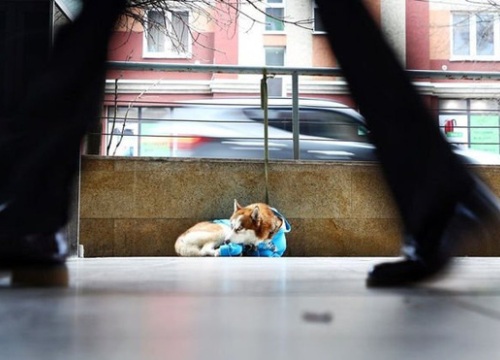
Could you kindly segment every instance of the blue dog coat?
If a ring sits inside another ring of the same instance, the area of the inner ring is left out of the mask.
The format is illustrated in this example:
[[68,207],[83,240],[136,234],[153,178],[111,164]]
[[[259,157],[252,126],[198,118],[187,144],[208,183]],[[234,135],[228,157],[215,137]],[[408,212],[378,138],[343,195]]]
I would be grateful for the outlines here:
[[[255,250],[248,251],[244,251],[244,246],[240,244],[229,243],[229,244],[220,246],[220,256],[225,256],[227,257],[244,255],[245,256],[268,257],[281,257],[286,249],[286,240],[285,233],[291,232],[291,226],[284,216],[277,211],[276,209],[272,208],[273,213],[282,219],[282,225],[280,228],[272,238],[270,242],[268,241],[260,243]],[[212,221],[215,223],[230,227],[230,223],[229,219],[220,219]]]

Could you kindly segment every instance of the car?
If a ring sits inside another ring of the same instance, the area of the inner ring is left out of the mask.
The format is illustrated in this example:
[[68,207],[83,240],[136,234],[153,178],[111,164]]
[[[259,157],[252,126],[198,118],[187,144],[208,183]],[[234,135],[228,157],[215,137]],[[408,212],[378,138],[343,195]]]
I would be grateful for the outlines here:
[[[131,109],[118,109],[115,115],[112,108],[108,118],[107,143],[108,155],[143,156],[157,156],[193,158],[244,159],[264,159],[265,139],[265,117],[259,98],[231,98],[182,101],[166,104],[160,107],[146,107]],[[293,107],[291,98],[270,98],[268,102],[268,128],[267,139],[269,159],[276,160],[288,160],[296,158],[302,160],[358,161],[377,161],[376,149],[369,141],[370,132],[362,115],[353,109],[337,101],[303,98],[299,99],[298,151],[294,151],[294,142]],[[454,151],[468,164],[500,164],[500,155],[453,146]]]

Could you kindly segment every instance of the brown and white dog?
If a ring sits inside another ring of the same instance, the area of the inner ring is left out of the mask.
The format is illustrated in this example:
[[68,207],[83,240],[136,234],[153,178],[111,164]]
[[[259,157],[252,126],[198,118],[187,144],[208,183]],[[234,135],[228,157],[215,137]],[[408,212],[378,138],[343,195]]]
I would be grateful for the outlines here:
[[256,203],[248,205],[244,207],[239,204],[237,200],[234,200],[234,211],[229,220],[222,220],[211,222],[207,221],[201,222],[196,224],[178,237],[175,243],[175,250],[178,255],[183,256],[220,256],[219,247],[230,242],[250,246],[256,247],[262,242],[268,242],[283,224],[283,220],[273,212],[271,207],[263,203]]

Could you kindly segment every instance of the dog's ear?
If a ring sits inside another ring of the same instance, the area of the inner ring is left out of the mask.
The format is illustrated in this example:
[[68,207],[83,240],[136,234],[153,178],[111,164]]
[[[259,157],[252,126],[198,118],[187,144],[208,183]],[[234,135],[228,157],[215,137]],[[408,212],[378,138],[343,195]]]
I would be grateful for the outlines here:
[[260,210],[258,206],[255,206],[253,210],[252,209],[251,217],[254,222],[257,222],[260,218]]
[[243,208],[238,202],[235,198],[234,201],[234,212],[235,212],[242,209]]

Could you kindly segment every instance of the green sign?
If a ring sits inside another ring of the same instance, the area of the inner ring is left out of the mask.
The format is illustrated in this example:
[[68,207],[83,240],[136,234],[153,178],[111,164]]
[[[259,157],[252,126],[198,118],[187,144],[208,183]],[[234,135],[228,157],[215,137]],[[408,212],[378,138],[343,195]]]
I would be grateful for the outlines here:
[[499,115],[471,115],[470,120],[470,147],[473,149],[491,152],[496,154],[500,154],[500,150],[499,139],[500,141],[499,119]]

